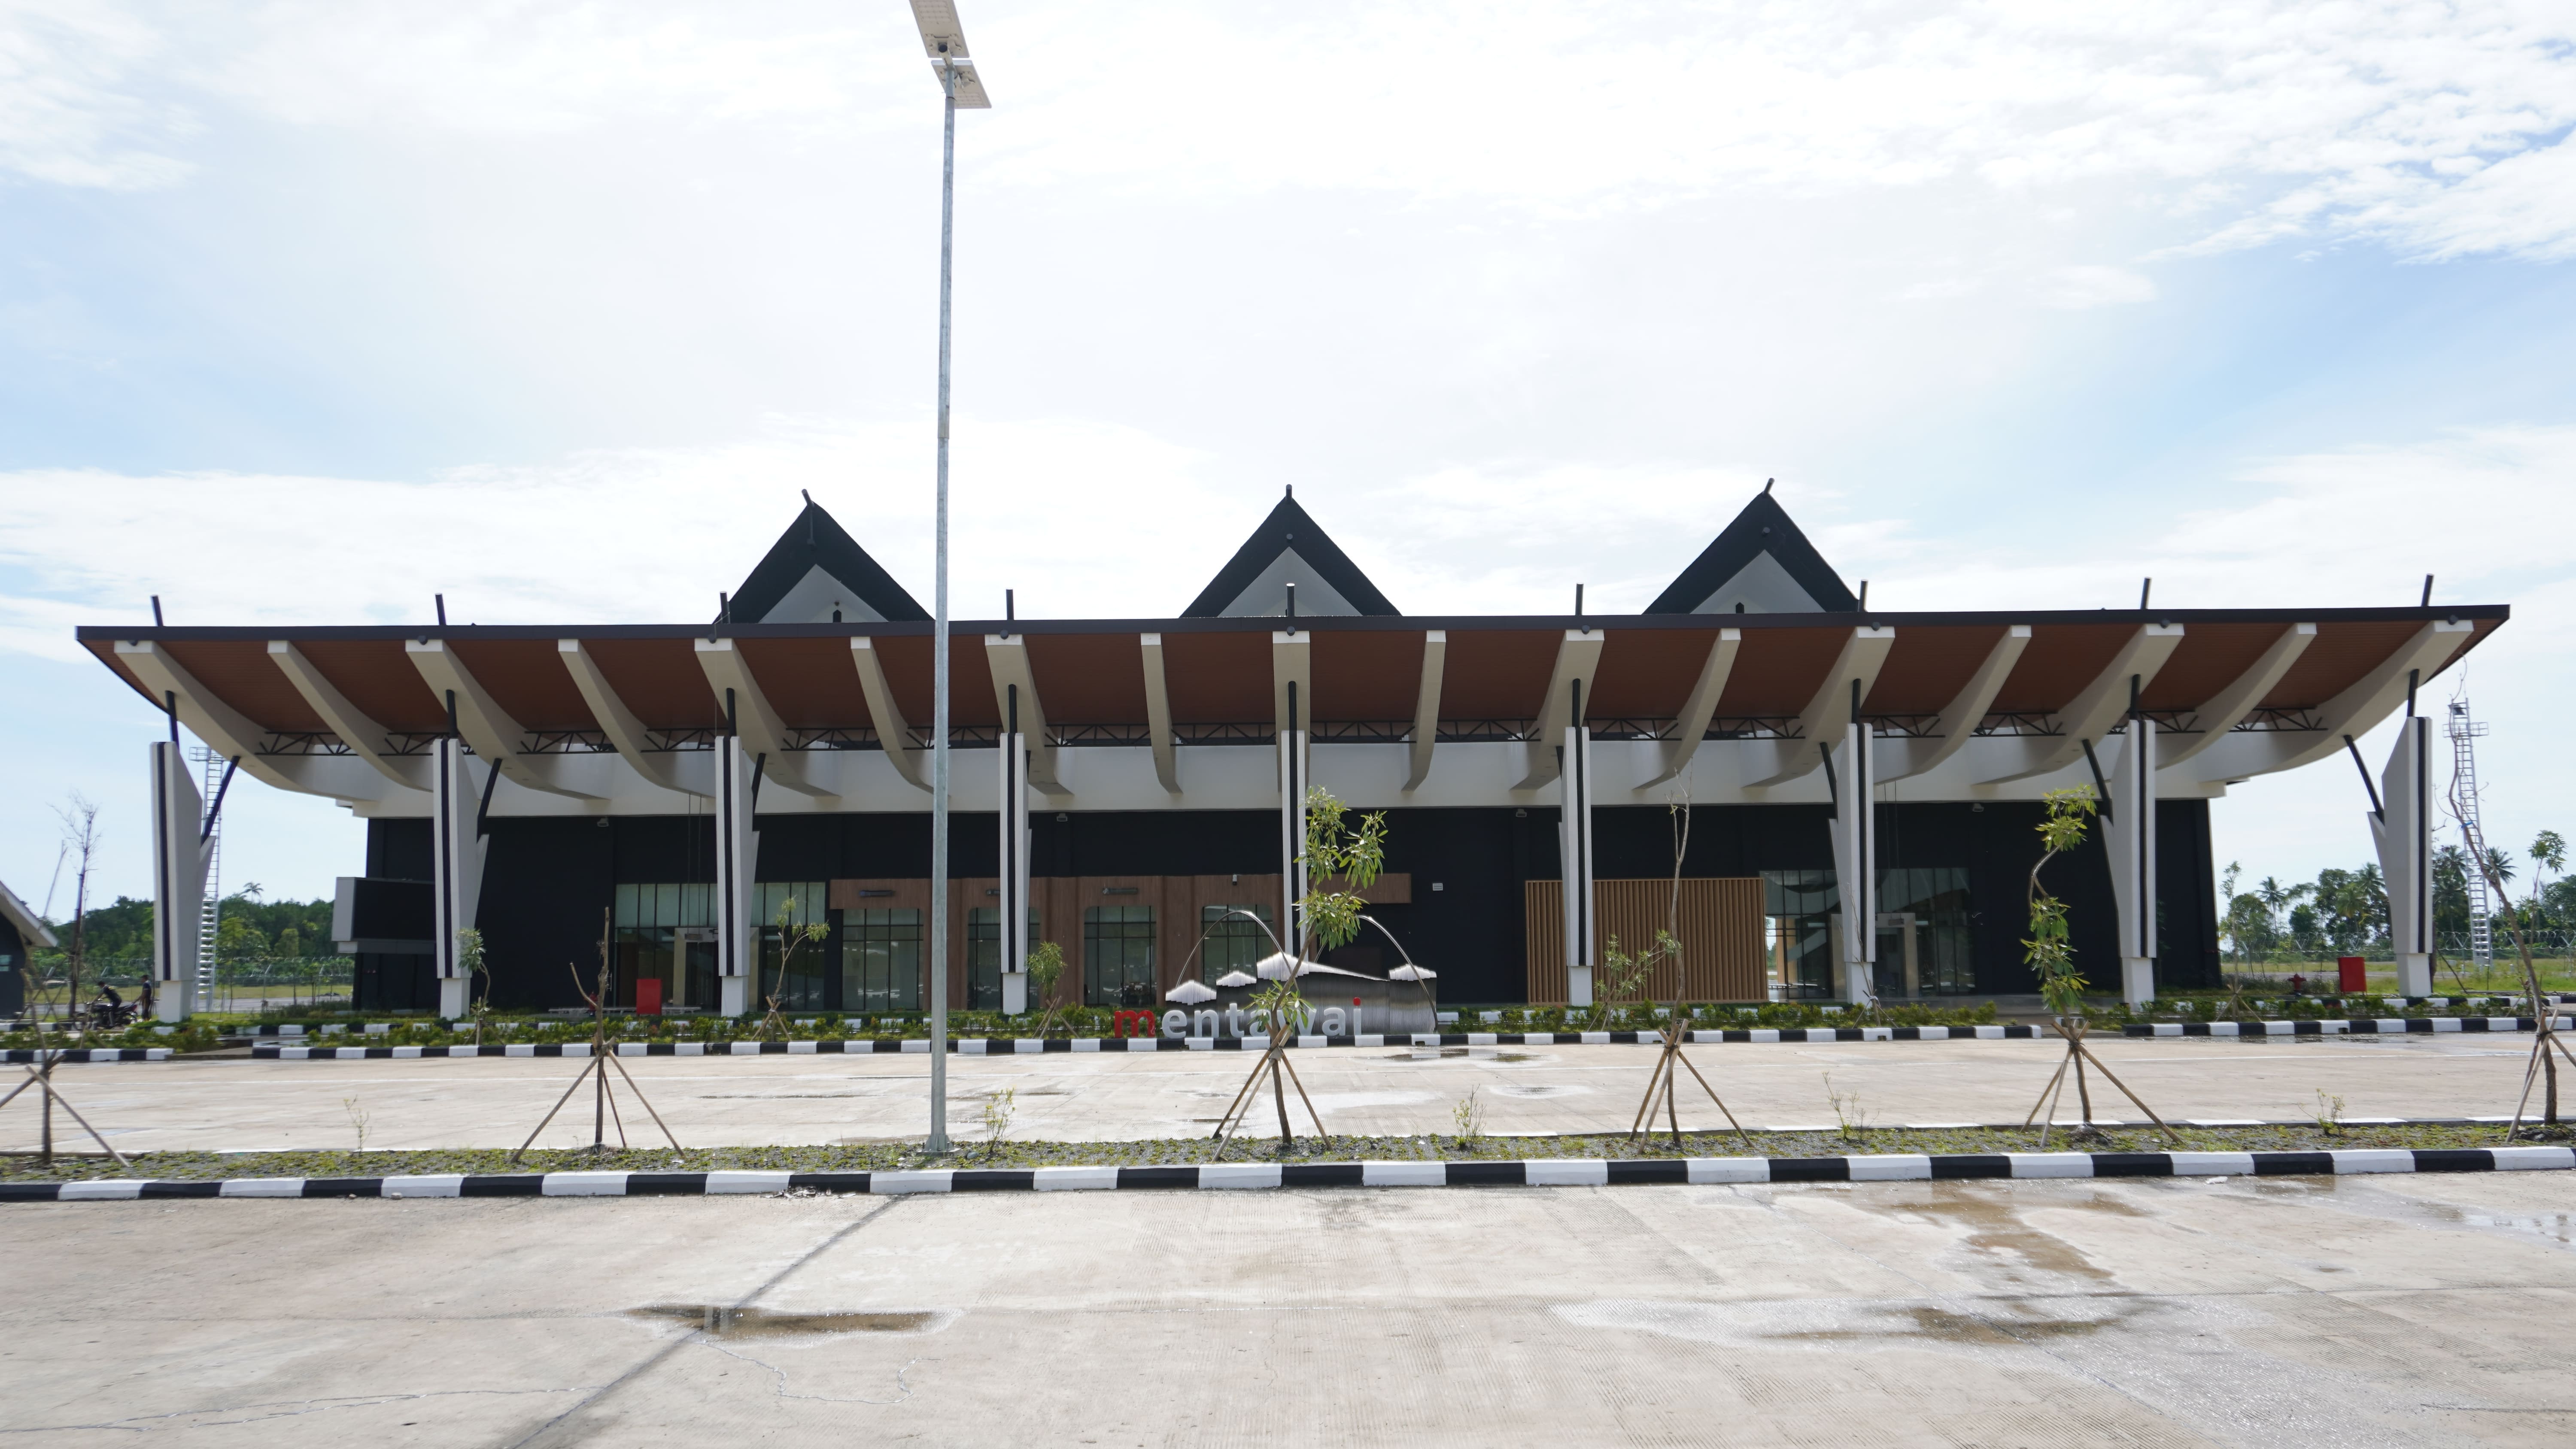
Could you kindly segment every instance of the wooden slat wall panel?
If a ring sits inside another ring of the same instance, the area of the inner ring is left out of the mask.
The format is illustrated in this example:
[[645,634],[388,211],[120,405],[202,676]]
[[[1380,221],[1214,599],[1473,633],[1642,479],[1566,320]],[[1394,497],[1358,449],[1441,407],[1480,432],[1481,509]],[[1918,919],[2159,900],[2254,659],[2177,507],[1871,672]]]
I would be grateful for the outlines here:
[[[1758,1002],[1767,996],[1763,883],[1757,878],[1686,878],[1681,881],[1677,938],[1682,946],[1682,962],[1661,966],[1650,980],[1650,994],[1661,1001]],[[1596,907],[1605,952],[1612,940],[1633,953],[1649,948],[1670,919],[1674,883],[1668,879],[1595,881]],[[1562,884],[1556,880],[1532,880],[1525,884],[1528,1000],[1533,1004],[1563,1004],[1569,996],[1562,944]]]
[[1568,1001],[1569,991],[1563,936],[1563,889],[1561,880],[1532,880],[1525,881],[1526,1001],[1533,1005],[1563,1005]]
[[1041,915],[1032,943],[1052,940],[1062,951],[1066,967],[1053,994],[1045,1001],[1032,1004],[1041,1010],[1045,1004],[1078,1005],[1082,998],[1082,879],[1067,877],[1039,877],[1031,881],[1031,896]]

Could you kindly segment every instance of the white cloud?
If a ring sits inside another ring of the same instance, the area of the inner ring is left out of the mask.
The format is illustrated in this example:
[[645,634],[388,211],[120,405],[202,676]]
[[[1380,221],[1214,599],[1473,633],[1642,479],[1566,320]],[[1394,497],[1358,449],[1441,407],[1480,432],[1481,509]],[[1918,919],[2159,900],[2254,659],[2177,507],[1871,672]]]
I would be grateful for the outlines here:
[[[780,420],[759,437],[718,448],[601,450],[542,465],[453,469],[424,482],[231,474],[121,475],[92,470],[32,470],[0,475],[0,574],[25,580],[0,591],[0,650],[61,659],[77,657],[70,626],[147,618],[149,595],[161,594],[173,624],[389,622],[428,619],[434,593],[445,593],[452,620],[486,623],[684,621],[708,618],[792,519],[807,488],[927,606],[931,591],[932,446],[929,425]],[[1003,587],[1020,587],[1024,608],[1060,616],[1175,613],[1217,568],[1261,514],[1216,495],[1199,480],[1195,453],[1126,428],[1054,421],[983,423],[968,414],[958,419],[952,518],[955,608],[960,616],[997,616]],[[1085,501],[1116,497],[1114,511]]]
[[[976,17],[976,42],[1002,109],[972,123],[990,181],[1222,193],[1293,187],[1487,200],[1541,214],[1636,207],[1748,188],[1804,195],[1970,179],[2012,193],[2113,180],[2171,214],[2176,246],[2220,249],[2300,236],[2377,236],[2410,255],[2564,256],[2576,240],[2576,181],[2565,145],[2538,150],[2576,121],[2576,11],[2504,0],[2428,6],[2403,0],[2182,0],[2118,7],[1635,8],[1575,0],[1457,0],[1289,11],[1142,0],[1110,9],[996,3]],[[0,111],[0,163],[61,184],[133,184],[172,174],[153,152],[113,152],[107,137],[140,128],[179,150],[181,104],[223,105],[297,125],[481,136],[601,128],[649,117],[779,136],[891,126],[924,109],[930,90],[904,15],[796,0],[736,5],[454,3],[434,7],[355,0],[177,13],[83,7],[79,27],[51,14],[8,28],[22,99]]]
[[895,6],[853,7],[774,0],[733,5],[542,3],[484,0],[424,7],[399,0],[275,0],[222,26],[201,63],[178,76],[256,113],[302,125],[382,130],[511,134],[581,129],[649,116],[678,116],[697,123],[850,121],[900,98],[917,102],[933,89],[918,49],[906,14]]
[[2084,310],[2105,306],[2142,303],[2154,300],[2158,293],[2153,280],[2141,274],[2116,267],[2093,265],[2057,267],[2042,280],[2038,294],[2045,305],[2063,310]]
[[163,152],[184,142],[195,127],[185,108],[141,94],[150,87],[149,66],[165,59],[159,35],[132,15],[74,0],[18,0],[0,12],[0,173],[58,185],[116,190],[143,189],[176,181],[191,168]]
[[2250,462],[2232,475],[2243,501],[2159,518],[2150,511],[2135,526],[2101,538],[2048,536],[2042,552],[1977,546],[1973,534],[1930,553],[1948,566],[1923,572],[1857,538],[1861,551],[1836,556],[1846,567],[1875,567],[1884,575],[1890,607],[2041,608],[2133,607],[2140,577],[2154,577],[2156,600],[2179,608],[2411,605],[2427,572],[2437,574],[2437,600],[2507,601],[2525,587],[2576,574],[2565,540],[2576,527],[2576,426],[2469,429],[2405,446],[2367,446]]
[[[810,489],[926,605],[930,589],[931,440],[921,423],[779,420],[759,436],[723,448],[600,450],[541,465],[456,469],[425,482],[213,474],[130,476],[85,469],[0,473],[0,651],[73,659],[70,625],[140,618],[159,592],[176,622],[237,624],[425,620],[434,591],[447,594],[453,618],[489,623],[699,620],[758,560]],[[2363,447],[2252,462],[2235,473],[2244,501],[2106,535],[2057,536],[2041,556],[1981,543],[1975,529],[1927,542],[1914,519],[1857,516],[1837,494],[1804,487],[1791,505],[1828,559],[1895,609],[2126,607],[2142,575],[2174,607],[2411,604],[2425,572],[2440,576],[2437,598],[2490,601],[2576,575],[2576,426],[2467,430],[2415,445]],[[1734,466],[1499,463],[1453,465],[1388,484],[1308,484],[1300,501],[1408,612],[1554,612],[1580,580],[1601,611],[1640,609],[1763,484],[1759,474]],[[1197,593],[1272,503],[1211,479],[1205,455],[1135,428],[1051,420],[983,420],[959,419],[952,513],[955,611],[963,618],[994,613],[1003,587],[1018,588],[1025,612],[1048,617],[1168,616]]]
[[[1005,111],[981,119],[1007,179],[1142,188],[1350,188],[1485,198],[1544,211],[1655,204],[1742,185],[1800,192],[1971,178],[2014,191],[2110,179],[2172,187],[2169,209],[2200,212],[2233,184],[2258,190],[2247,209],[2196,237],[2213,248],[2308,234],[2373,234],[2414,255],[2564,255],[2576,228],[2576,191],[2565,156],[2536,148],[2576,121],[2576,15],[2540,4],[2184,0],[2119,8],[1646,9],[1573,0],[1452,0],[1287,14],[1166,1],[1095,11],[998,4],[976,18],[976,40]],[[130,185],[171,173],[148,152],[112,152],[107,137],[142,126],[178,148],[178,98],[196,98],[299,125],[510,135],[668,116],[699,126],[882,126],[928,97],[905,15],[786,0],[746,5],[453,3],[432,8],[374,1],[180,13],[149,24],[137,8],[21,9],[0,55],[18,74],[18,101],[0,111],[0,152],[25,174],[72,185]]]

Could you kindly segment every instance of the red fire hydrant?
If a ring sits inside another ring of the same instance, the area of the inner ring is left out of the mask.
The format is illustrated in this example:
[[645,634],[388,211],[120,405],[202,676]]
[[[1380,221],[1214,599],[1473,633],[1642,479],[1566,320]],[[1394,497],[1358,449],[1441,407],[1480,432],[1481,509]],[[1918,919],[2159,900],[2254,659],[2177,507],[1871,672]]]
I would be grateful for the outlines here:
[[2304,986],[2307,978],[2302,974],[2294,974],[2290,979],[2290,986],[2293,995],[2299,995],[2304,993]]

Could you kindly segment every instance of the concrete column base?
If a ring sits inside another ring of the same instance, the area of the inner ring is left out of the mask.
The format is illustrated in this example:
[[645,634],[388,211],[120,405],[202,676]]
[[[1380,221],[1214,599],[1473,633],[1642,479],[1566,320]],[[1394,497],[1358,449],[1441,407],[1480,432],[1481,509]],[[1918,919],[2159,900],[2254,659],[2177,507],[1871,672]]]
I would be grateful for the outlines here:
[[470,980],[461,978],[441,979],[439,986],[439,1014],[442,1019],[453,1021],[470,1016]]
[[163,1023],[177,1023],[187,1020],[191,1014],[192,992],[182,983],[158,983],[155,990],[154,1019]]
[[2433,994],[2433,976],[2432,957],[2427,953],[2400,953],[2397,958],[2397,994],[2409,997],[2426,997]]
[[1571,966],[1568,971],[1568,1003],[1570,1007],[1587,1008],[1594,1004],[1593,989],[1593,969],[1585,966]]
[[2122,999],[2132,1008],[2140,1007],[2155,998],[2154,959],[2149,957],[2123,957],[2122,962]]
[[727,1017],[740,1017],[748,1011],[750,999],[748,979],[743,977],[720,977],[720,1014]]
[[1844,961],[1837,964],[1837,995],[1844,1001],[1855,1006],[1875,1006],[1877,1001],[1874,989],[1874,963],[1866,961]]
[[1004,972],[1001,977],[1001,1010],[1005,1015],[1016,1016],[1027,1012],[1027,975],[1023,972]]

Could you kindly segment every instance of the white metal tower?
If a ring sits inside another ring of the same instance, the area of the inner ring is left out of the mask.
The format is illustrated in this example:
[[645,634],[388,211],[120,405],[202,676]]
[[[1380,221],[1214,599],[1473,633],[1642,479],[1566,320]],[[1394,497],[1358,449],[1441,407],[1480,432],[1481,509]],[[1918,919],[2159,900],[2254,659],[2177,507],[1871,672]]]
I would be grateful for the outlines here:
[[[221,827],[218,815],[207,843],[208,868],[199,925],[198,978],[195,987],[198,1011],[214,1011],[220,917],[220,849]],[[213,749],[199,744],[191,751],[202,772],[201,797],[211,809],[221,783],[224,761]]]
[[2465,875],[2470,915],[2470,955],[2481,978],[2493,967],[2491,899],[2483,863],[2490,858],[2480,822],[2479,799],[2473,740],[2488,733],[2488,725],[2474,720],[2464,694],[2449,702],[2446,732],[2454,751],[2453,795],[2462,828],[2464,846],[2470,857]]

